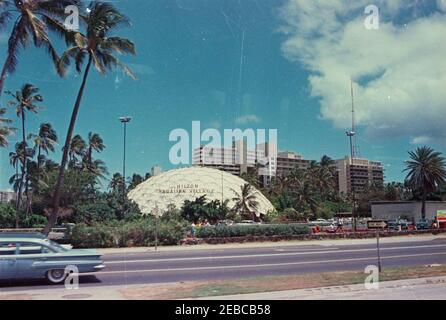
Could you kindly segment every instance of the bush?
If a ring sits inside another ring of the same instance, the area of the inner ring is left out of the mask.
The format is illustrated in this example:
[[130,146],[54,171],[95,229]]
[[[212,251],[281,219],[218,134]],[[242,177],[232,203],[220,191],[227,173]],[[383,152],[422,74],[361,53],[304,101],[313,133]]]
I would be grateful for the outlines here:
[[[155,241],[155,228],[154,219],[141,220],[130,222],[121,221],[117,222],[111,222],[107,224],[97,224],[90,226],[83,224],[76,225],[68,236],[68,240],[75,248],[95,248],[118,247],[141,246],[147,246],[154,245]],[[158,223],[158,244],[163,245],[173,245],[178,243],[186,234],[189,229],[189,225],[183,221],[170,221],[167,223],[161,220]]]
[[0,228],[15,228],[16,211],[14,207],[12,205],[8,204],[0,204]]
[[291,236],[305,234],[309,234],[309,229],[306,225],[298,224],[265,224],[261,225],[244,225],[222,226],[213,226],[198,228],[196,234],[198,238],[209,238],[232,237],[259,236]]
[[[0,204],[0,228],[5,229],[11,228],[15,228],[16,215],[16,211],[13,205],[9,204]],[[22,228],[39,228],[44,226],[47,222],[47,218],[40,215],[20,213],[19,220],[19,226]]]

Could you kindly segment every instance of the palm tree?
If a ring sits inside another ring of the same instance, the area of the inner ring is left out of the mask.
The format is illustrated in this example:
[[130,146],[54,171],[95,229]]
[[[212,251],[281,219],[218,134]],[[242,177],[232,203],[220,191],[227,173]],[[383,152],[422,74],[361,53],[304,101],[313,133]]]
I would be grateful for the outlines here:
[[69,145],[69,149],[68,153],[69,159],[70,164],[74,166],[79,160],[85,156],[85,152],[87,145],[84,139],[79,135],[75,135],[72,139],[70,144]]
[[20,208],[21,196],[23,188],[24,179],[26,178],[27,158],[29,156],[29,151],[27,148],[26,136],[25,121],[25,116],[26,112],[30,112],[37,113],[41,107],[36,104],[43,101],[43,97],[38,93],[39,89],[31,84],[27,83],[28,84],[23,85],[21,89],[15,93],[8,91],[7,93],[14,99],[8,102],[8,106],[15,108],[16,115],[21,118],[22,132],[22,141],[20,145],[23,149],[21,153],[22,157],[21,162],[21,182],[19,186],[16,205],[16,209],[19,210]]
[[333,168],[335,165],[335,161],[333,159],[326,155],[324,155],[323,157],[322,155],[320,162],[319,161],[320,166],[331,168]]
[[12,120],[4,117],[6,110],[5,108],[0,108],[0,147],[7,147],[8,143],[7,137],[16,129],[8,125],[12,122]]
[[242,214],[242,216],[252,216],[254,221],[258,216],[256,212],[258,208],[259,204],[256,198],[255,191],[252,185],[248,183],[241,186],[240,193],[234,190],[232,190],[236,196],[232,200],[236,202],[233,208],[234,211]]
[[421,214],[423,219],[425,219],[426,213],[426,202],[428,194],[435,191],[440,185],[444,185],[446,181],[446,165],[445,158],[443,158],[439,152],[435,152],[432,148],[425,146],[409,152],[410,160],[406,161],[406,169],[403,171],[408,171],[408,173],[405,180],[412,188],[421,192],[422,198],[422,203]]
[[53,62],[56,64],[59,59],[57,54],[48,36],[48,29],[55,31],[59,34],[66,35],[68,40],[69,32],[60,21],[56,20],[65,18],[65,8],[70,5],[80,5],[80,0],[28,0],[24,1],[16,0],[0,0],[0,28],[4,28],[10,20],[14,21],[11,33],[8,42],[6,58],[0,74],[0,97],[2,93],[7,75],[15,72],[18,61],[18,56],[21,49],[28,47],[31,38],[35,47],[43,48],[47,50]]
[[66,68],[70,63],[70,59],[74,59],[77,72],[81,72],[83,61],[87,58],[87,64],[84,71],[82,83],[78,93],[76,101],[74,105],[65,143],[57,182],[55,188],[53,197],[52,210],[48,223],[43,232],[48,234],[52,226],[56,223],[59,207],[61,188],[63,184],[65,171],[68,158],[68,152],[77,117],[92,63],[101,75],[114,68],[120,68],[130,77],[135,78],[131,70],[117,59],[113,54],[136,54],[134,45],[130,40],[110,35],[111,31],[122,25],[130,25],[129,19],[122,14],[111,3],[93,2],[90,6],[86,16],[82,16],[82,20],[86,21],[86,35],[79,32],[74,33],[74,46],[68,49],[62,56],[58,66],[58,71],[60,75],[64,75]]
[[37,152],[37,168],[40,168],[42,160],[41,155],[42,151],[48,155],[50,151],[51,152],[55,151],[54,147],[58,140],[57,134],[50,123],[42,123],[39,128],[38,134],[29,134],[28,139],[34,140],[34,151]]
[[105,146],[102,139],[99,134],[90,132],[88,135],[88,142],[87,155],[86,153],[87,159],[87,166],[88,170],[92,170],[93,160],[92,155],[93,151],[95,151],[99,153],[105,149]]

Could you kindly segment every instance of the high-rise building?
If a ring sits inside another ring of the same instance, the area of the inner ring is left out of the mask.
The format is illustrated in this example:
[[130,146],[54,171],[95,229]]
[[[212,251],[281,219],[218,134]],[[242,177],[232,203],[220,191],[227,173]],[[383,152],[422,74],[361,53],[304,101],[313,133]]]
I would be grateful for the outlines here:
[[193,165],[209,167],[222,170],[239,176],[244,173],[254,170],[265,183],[272,177],[276,175],[277,163],[277,146],[272,143],[264,143],[258,144],[253,148],[249,148],[245,140],[234,141],[231,148],[208,146],[202,146],[193,151]]
[[374,184],[379,185],[384,185],[384,169],[382,163],[362,158],[356,158],[346,157],[342,159],[336,160],[337,173],[338,173],[337,179],[340,192],[347,194],[353,192],[357,194],[364,192],[364,188],[368,185]]
[[290,174],[290,173],[294,168],[305,169],[309,166],[310,160],[303,159],[301,155],[297,153],[288,151],[278,152],[277,163],[277,170],[276,175],[280,177],[284,177]]

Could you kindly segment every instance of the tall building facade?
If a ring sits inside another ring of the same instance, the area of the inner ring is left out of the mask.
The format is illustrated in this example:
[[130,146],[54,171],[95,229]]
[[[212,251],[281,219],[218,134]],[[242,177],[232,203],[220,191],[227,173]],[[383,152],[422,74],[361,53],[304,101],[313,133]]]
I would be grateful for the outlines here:
[[345,193],[352,193],[359,194],[364,192],[366,186],[371,184],[382,185],[384,184],[384,168],[381,162],[372,161],[362,158],[356,158],[346,157],[342,159],[336,160],[337,174],[338,174],[337,179],[339,191]]
[[297,153],[288,151],[278,152],[277,163],[277,168],[276,175],[280,177],[284,177],[290,174],[291,171],[295,168],[306,169],[310,163],[310,160],[303,159],[301,155]]
[[12,201],[16,201],[16,194],[14,191],[10,190],[3,190],[5,191],[0,191],[0,203],[8,203]]
[[272,177],[276,176],[277,164],[277,146],[272,143],[264,143],[258,144],[253,148],[249,148],[246,141],[241,140],[239,141],[234,141],[231,148],[207,146],[202,146],[193,150],[193,165],[209,167],[222,170],[238,176],[249,171],[255,171],[259,176],[266,184]]

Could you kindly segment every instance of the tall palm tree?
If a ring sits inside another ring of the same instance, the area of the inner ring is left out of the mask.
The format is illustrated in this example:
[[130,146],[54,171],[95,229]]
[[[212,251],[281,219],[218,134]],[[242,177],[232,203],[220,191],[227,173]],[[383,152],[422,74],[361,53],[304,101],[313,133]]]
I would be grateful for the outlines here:
[[39,128],[38,134],[29,134],[28,139],[33,140],[34,142],[34,149],[37,154],[37,168],[40,168],[42,160],[41,157],[42,150],[47,155],[51,152],[55,152],[55,147],[54,147],[57,143],[58,139],[57,134],[50,123],[42,123]]
[[7,147],[8,143],[8,136],[16,129],[12,127],[8,124],[12,123],[12,120],[4,117],[4,116],[6,112],[6,108],[0,108],[0,147]]
[[72,139],[70,144],[69,145],[69,149],[68,154],[71,165],[75,165],[78,161],[84,157],[85,155],[87,144],[83,138],[79,135],[75,135]]
[[93,160],[92,155],[93,151],[95,151],[99,153],[103,151],[105,148],[105,146],[102,139],[99,134],[95,133],[89,132],[88,137],[88,142],[87,155],[86,153],[87,159],[87,168],[88,170],[92,170]]
[[233,190],[235,196],[232,200],[236,202],[233,209],[234,211],[242,214],[242,216],[252,216],[254,221],[258,216],[257,211],[259,204],[256,198],[254,187],[248,183],[245,183],[241,188],[240,192]]
[[40,108],[43,108],[37,104],[43,101],[43,97],[38,93],[39,89],[31,84],[27,83],[28,84],[23,85],[21,89],[15,93],[8,91],[6,92],[14,99],[8,102],[8,106],[15,108],[16,115],[21,119],[22,131],[22,141],[20,145],[23,149],[21,153],[22,157],[21,162],[21,182],[18,189],[18,193],[17,197],[16,208],[18,211],[20,208],[21,198],[23,189],[23,185],[26,177],[27,159],[29,155],[26,139],[25,116],[27,112],[37,113]]
[[426,216],[426,202],[428,194],[435,191],[438,186],[446,184],[446,165],[445,158],[442,157],[440,152],[436,152],[431,148],[427,146],[419,147],[414,151],[409,151],[410,160],[406,161],[406,169],[403,171],[408,171],[405,181],[415,189],[420,191],[422,196],[422,203],[421,214],[424,220]]
[[48,33],[48,29],[64,35],[68,38],[69,32],[59,20],[65,18],[65,8],[70,5],[80,5],[81,0],[0,0],[0,28],[4,28],[10,21],[14,21],[11,33],[8,41],[6,59],[1,70],[0,77],[0,98],[2,93],[7,75],[15,72],[18,62],[18,56],[21,49],[29,46],[31,39],[35,47],[46,49],[55,65],[58,60],[58,55],[49,38]]
[[68,153],[71,140],[85,88],[92,64],[93,64],[97,71],[103,74],[114,68],[120,68],[130,77],[135,78],[133,72],[113,55],[114,53],[123,54],[136,54],[134,45],[130,40],[120,37],[112,36],[111,32],[123,25],[130,25],[130,20],[117,10],[112,4],[94,1],[90,6],[86,16],[82,16],[82,20],[86,22],[86,33],[75,32],[74,37],[74,46],[68,49],[62,56],[58,66],[58,71],[60,75],[64,75],[67,67],[70,63],[72,58],[75,62],[76,70],[80,73],[82,69],[82,65],[87,57],[87,64],[85,68],[81,85],[74,105],[65,143],[57,181],[53,196],[52,211],[48,223],[43,232],[47,235],[51,228],[56,222],[59,209],[60,196],[61,188],[63,184],[65,171],[68,158]]

